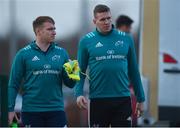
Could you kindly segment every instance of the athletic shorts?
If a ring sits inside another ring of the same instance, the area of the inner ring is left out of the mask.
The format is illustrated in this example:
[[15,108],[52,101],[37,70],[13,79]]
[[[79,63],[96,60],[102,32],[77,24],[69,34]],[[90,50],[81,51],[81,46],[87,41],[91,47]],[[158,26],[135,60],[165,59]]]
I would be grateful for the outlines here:
[[131,125],[131,116],[132,112],[131,103],[131,98],[129,97],[118,97],[114,98],[94,98],[90,100],[90,126],[93,127],[110,127],[108,126],[115,127],[122,127],[120,126],[126,127],[130,127]]
[[48,111],[46,112],[22,112],[22,122],[25,127],[63,127],[67,125],[67,123],[66,116],[64,111]]

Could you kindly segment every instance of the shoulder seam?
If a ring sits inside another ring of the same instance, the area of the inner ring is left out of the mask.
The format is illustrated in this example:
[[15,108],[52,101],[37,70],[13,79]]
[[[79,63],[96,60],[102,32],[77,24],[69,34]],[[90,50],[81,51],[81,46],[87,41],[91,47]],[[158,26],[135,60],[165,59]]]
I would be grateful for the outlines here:
[[55,50],[56,49],[62,50],[62,48],[58,46],[55,46]]
[[90,38],[95,37],[95,34],[93,32],[89,32],[91,33],[86,34],[86,37]]
[[118,31],[118,34],[124,36],[126,35],[126,33],[121,31]]
[[31,47],[32,46],[28,45],[22,49],[26,50],[24,51],[29,50],[31,49]]

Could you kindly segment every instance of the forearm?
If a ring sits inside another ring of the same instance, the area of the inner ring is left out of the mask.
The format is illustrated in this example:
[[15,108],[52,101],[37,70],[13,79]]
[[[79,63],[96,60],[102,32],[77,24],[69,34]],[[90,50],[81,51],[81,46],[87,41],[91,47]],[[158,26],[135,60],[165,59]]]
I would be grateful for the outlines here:
[[128,55],[128,70],[131,83],[133,84],[136,97],[136,98],[138,102],[142,102],[145,101],[144,91],[143,88],[140,75],[137,63],[135,51],[134,46],[132,41],[131,44]]
[[8,89],[8,111],[10,112],[14,111],[15,103],[16,98],[18,91],[15,87],[11,86],[9,86]]
[[84,86],[85,76],[82,74],[80,74],[80,81],[78,82],[77,83],[75,87],[75,96],[77,97],[83,95],[83,90]]
[[68,77],[68,76],[67,72],[63,69],[63,81],[64,83],[67,87],[72,88],[75,86],[76,82],[76,81]]

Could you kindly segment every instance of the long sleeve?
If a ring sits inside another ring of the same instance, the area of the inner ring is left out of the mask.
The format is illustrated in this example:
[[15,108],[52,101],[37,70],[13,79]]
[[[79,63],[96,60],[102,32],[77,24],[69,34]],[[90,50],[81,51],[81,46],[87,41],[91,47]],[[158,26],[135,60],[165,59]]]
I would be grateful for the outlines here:
[[79,43],[78,52],[78,58],[77,56],[78,60],[81,74],[80,72],[80,81],[76,84],[75,89],[75,95],[78,96],[83,95],[83,91],[84,83],[86,76],[83,74],[87,72],[86,71],[88,63],[88,52],[86,47],[86,43],[85,40],[82,39]]
[[132,82],[134,89],[137,101],[140,102],[144,102],[145,100],[144,92],[143,89],[141,80],[140,75],[138,68],[136,57],[136,55],[134,45],[133,39],[130,37],[129,36],[130,48],[128,54],[128,72],[131,83]]
[[8,87],[8,107],[9,111],[14,111],[15,102],[18,91],[20,87],[21,82],[23,78],[24,72],[24,66],[23,57],[21,53],[19,52],[18,52],[13,62],[10,75]]
[[70,88],[73,88],[75,86],[76,82],[76,81],[69,78],[64,68],[61,70],[63,70],[62,73],[63,77],[63,81],[66,86]]

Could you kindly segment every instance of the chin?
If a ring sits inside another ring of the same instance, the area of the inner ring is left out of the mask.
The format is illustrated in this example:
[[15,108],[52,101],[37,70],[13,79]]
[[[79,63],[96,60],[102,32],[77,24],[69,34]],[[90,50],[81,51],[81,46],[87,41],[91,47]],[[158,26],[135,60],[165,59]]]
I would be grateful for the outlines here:
[[105,28],[104,31],[108,32],[111,31],[112,27],[107,27],[109,28]]
[[55,39],[56,38],[52,38],[51,41],[53,42]]
[[104,32],[110,32],[111,30],[112,29],[108,29],[104,30]]
[[53,40],[48,41],[51,43],[55,41]]

